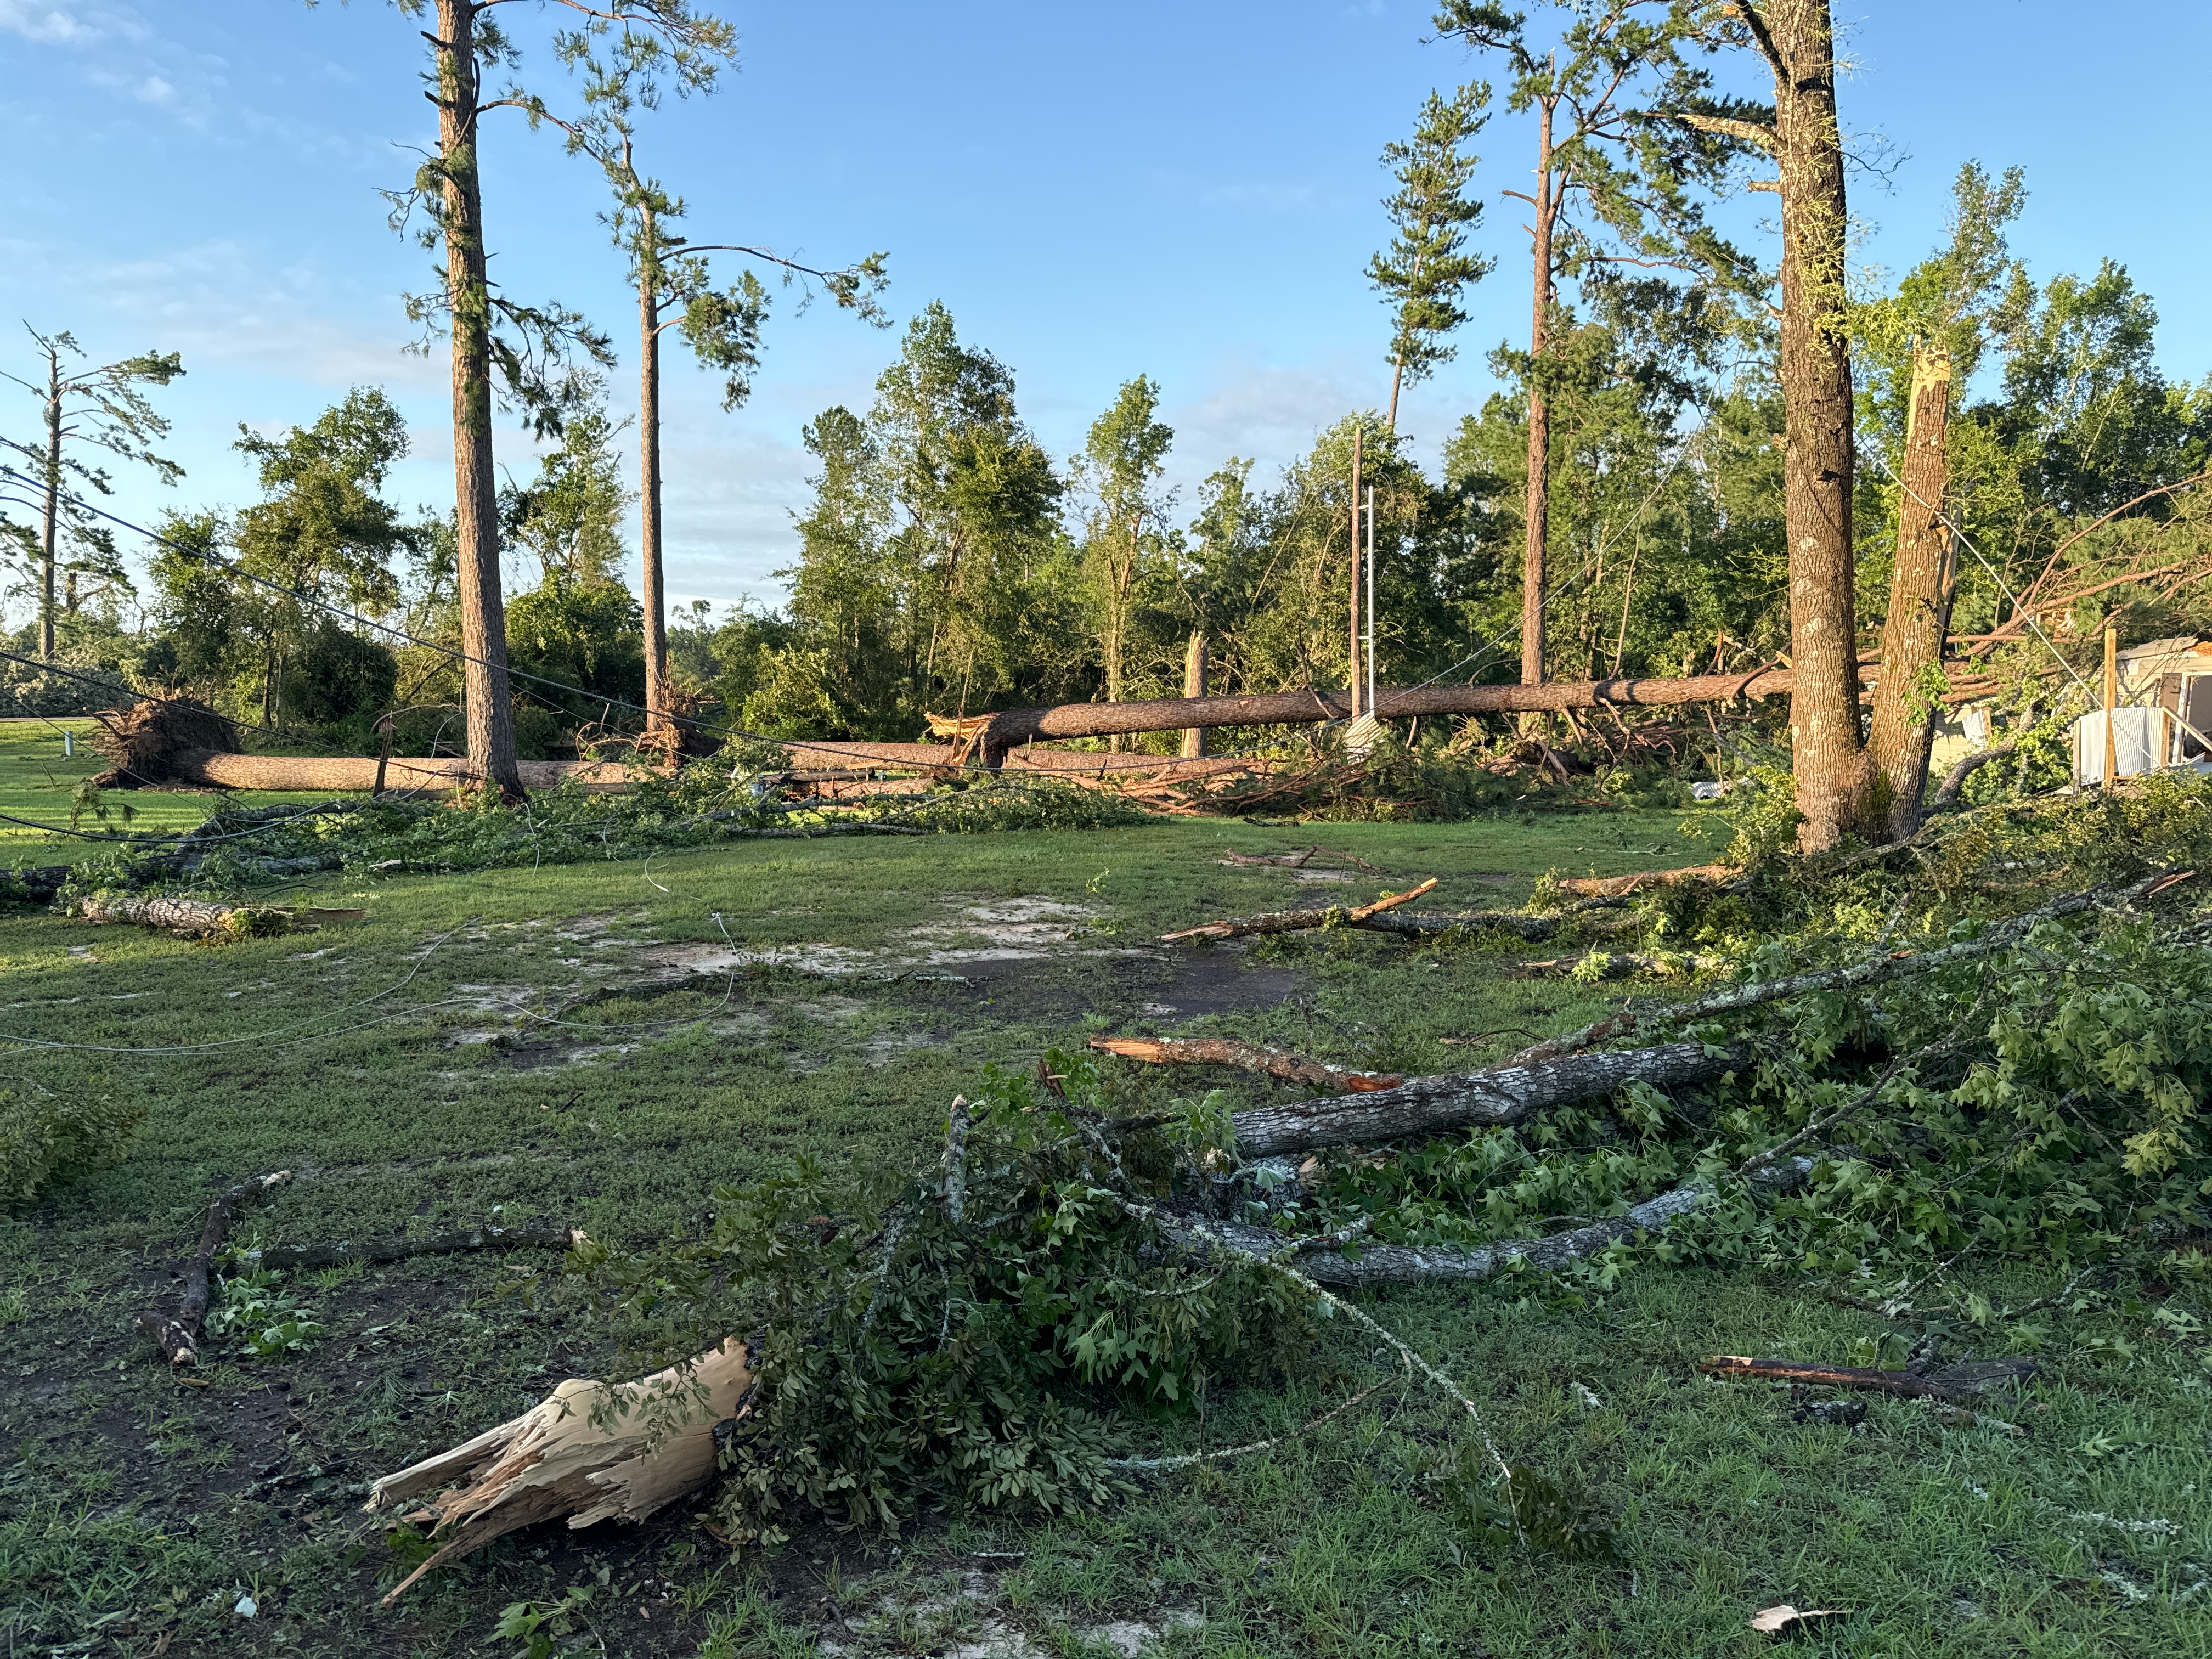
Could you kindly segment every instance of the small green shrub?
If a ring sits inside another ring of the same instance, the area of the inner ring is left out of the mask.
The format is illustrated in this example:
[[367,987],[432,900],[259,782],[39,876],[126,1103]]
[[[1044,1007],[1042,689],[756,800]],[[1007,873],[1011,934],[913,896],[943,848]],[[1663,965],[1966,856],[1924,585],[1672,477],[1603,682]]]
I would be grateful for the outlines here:
[[0,1203],[26,1202],[50,1185],[77,1177],[115,1153],[143,1121],[143,1105],[105,1093],[95,1097],[58,1095],[33,1086],[30,1092],[0,1088]]

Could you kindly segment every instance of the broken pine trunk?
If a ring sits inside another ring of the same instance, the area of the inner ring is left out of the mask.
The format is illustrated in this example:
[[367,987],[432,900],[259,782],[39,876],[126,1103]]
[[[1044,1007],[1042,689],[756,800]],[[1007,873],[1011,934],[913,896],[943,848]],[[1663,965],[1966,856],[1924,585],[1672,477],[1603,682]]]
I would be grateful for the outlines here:
[[1914,352],[1899,495],[1898,544],[1881,648],[1886,671],[1875,687],[1869,742],[1890,840],[1903,841],[1916,834],[1922,821],[1949,604],[1949,535],[1942,508],[1947,483],[1946,443],[1952,370],[1947,352],[1923,349]]

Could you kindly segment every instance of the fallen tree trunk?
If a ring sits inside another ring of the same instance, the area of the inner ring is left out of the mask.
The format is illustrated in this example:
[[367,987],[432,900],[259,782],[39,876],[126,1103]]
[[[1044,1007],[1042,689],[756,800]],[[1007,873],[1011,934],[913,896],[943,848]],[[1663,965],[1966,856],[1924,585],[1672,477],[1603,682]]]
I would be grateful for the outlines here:
[[249,1267],[285,1270],[323,1268],[353,1262],[387,1262],[425,1255],[451,1254],[479,1249],[537,1249],[566,1250],[584,1240],[581,1231],[564,1225],[535,1227],[478,1227],[422,1237],[337,1242],[326,1244],[267,1246],[241,1253],[240,1260]]
[[364,1508],[385,1511],[449,1480],[468,1478],[467,1486],[432,1498],[405,1519],[430,1525],[440,1548],[383,1598],[388,1606],[426,1572],[526,1525],[564,1517],[574,1529],[612,1517],[637,1522],[706,1484],[716,1468],[715,1426],[745,1414],[753,1382],[744,1341],[733,1337],[690,1362],[610,1389],[585,1379],[568,1379],[533,1409],[469,1441],[376,1481]]
[[1401,1085],[1402,1077],[1337,1068],[1286,1051],[1231,1039],[1158,1039],[1093,1036],[1088,1044],[1091,1048],[1147,1063],[1226,1066],[1285,1080],[1320,1085],[1345,1092],[1373,1091]]
[[280,1170],[249,1180],[222,1194],[210,1207],[194,1255],[187,1265],[185,1291],[177,1316],[167,1319],[149,1312],[140,1316],[137,1328],[155,1339],[172,1364],[197,1364],[204,1319],[210,1294],[210,1271],[215,1255],[220,1249],[233,1211],[243,1202],[291,1179],[289,1170]]
[[[324,790],[368,793],[377,788],[380,762],[371,757],[246,755],[187,748],[166,756],[167,773],[150,776],[142,769],[132,773],[133,782],[179,783],[224,789],[301,791]],[[544,790],[572,779],[587,787],[626,789],[641,774],[661,770],[635,762],[580,761],[526,761],[518,763],[526,787]],[[482,781],[465,758],[394,757],[386,763],[384,786],[388,792],[441,791],[466,787]]]
[[1709,1376],[1797,1383],[1825,1388],[1880,1392],[1899,1396],[1960,1401],[2001,1382],[2024,1380],[2037,1371],[2038,1361],[2024,1358],[1970,1363],[1927,1373],[1828,1365],[1779,1359],[1721,1355],[1701,1358],[1696,1369]]
[[1355,907],[1332,906],[1324,908],[1271,913],[1206,924],[1160,936],[1160,942],[1172,942],[1194,938],[1220,939],[1252,935],[1307,930],[1334,924],[1354,926],[1423,896],[1437,886],[1436,878],[1430,878],[1413,888],[1397,894],[1387,895],[1368,905]]
[[309,930],[319,922],[362,919],[367,913],[358,909],[295,909],[291,908],[227,904],[214,901],[154,896],[92,895],[73,902],[69,913],[94,924],[129,925],[174,933],[183,937],[241,939]]
[[1390,1089],[1252,1109],[1232,1115],[1237,1152],[1248,1159],[1334,1145],[1375,1142],[1474,1125],[1505,1126],[1553,1106],[1608,1095],[1635,1081],[1662,1088],[1711,1080],[1741,1062],[1736,1055],[1693,1042],[1675,1042],[1649,1048],[1570,1056],[1535,1064],[1515,1064],[1474,1073],[1415,1078]]
[[[1358,1290],[1423,1282],[1480,1280],[1520,1266],[1534,1271],[1559,1271],[1639,1234],[1657,1232],[1717,1200],[1721,1190],[1714,1182],[1701,1179],[1633,1206],[1623,1214],[1540,1239],[1509,1241],[1474,1248],[1400,1246],[1363,1240],[1356,1257],[1343,1254],[1339,1238],[1299,1244],[1261,1227],[1233,1223],[1206,1224],[1232,1249],[1249,1256],[1271,1260],[1291,1248],[1299,1273],[1321,1285]],[[1772,1178],[1754,1182],[1755,1188],[1772,1192],[1798,1184],[1810,1175],[1813,1161],[1801,1158],[1777,1169]]]
[[[1003,711],[993,715],[980,734],[979,757],[986,767],[1000,766],[1011,750],[1039,739],[1093,738],[1192,728],[1339,721],[1354,717],[1350,693],[1310,689],[1280,693],[1103,703],[1085,703]],[[1419,687],[1377,690],[1373,714],[1381,719],[1457,714],[1538,712],[1607,707],[1659,707],[1788,695],[1796,684],[1790,670],[1762,669],[1748,674],[1718,674],[1678,679],[1612,679],[1528,684]]]

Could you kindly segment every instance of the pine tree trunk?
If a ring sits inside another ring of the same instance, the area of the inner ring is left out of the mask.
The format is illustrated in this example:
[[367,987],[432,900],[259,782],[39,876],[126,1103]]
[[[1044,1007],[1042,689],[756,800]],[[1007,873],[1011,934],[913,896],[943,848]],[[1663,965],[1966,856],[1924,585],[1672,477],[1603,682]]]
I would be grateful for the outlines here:
[[648,735],[673,732],[673,722],[669,714],[663,552],[658,271],[651,257],[655,223],[649,208],[643,216],[642,236],[646,249],[639,281],[641,337],[640,446],[641,582]]
[[[1533,301],[1528,391],[1528,458],[1522,623],[1522,684],[1541,684],[1546,678],[1545,605],[1547,583],[1549,409],[1542,382],[1543,360],[1548,343],[1549,310],[1553,296],[1554,206],[1550,165],[1553,105],[1547,100],[1540,106],[1539,164],[1533,226]],[[1543,716],[1532,716],[1532,722],[1541,724]]]
[[41,574],[40,656],[50,663],[56,654],[55,595],[62,461],[63,395],[58,372],[58,349],[49,346],[50,373],[46,415],[46,433]]
[[478,65],[474,49],[474,21],[482,0],[436,0],[440,37],[435,42],[444,241],[450,302],[458,586],[461,615],[467,746],[472,769],[510,801],[524,793],[517,767],[501,580],[491,419],[490,306],[484,256],[477,150]]
[[1364,423],[1355,427],[1351,477],[1348,677],[1347,681],[1352,716],[1356,720],[1362,711],[1359,644],[1360,604],[1360,504],[1364,455]]
[[1947,483],[1946,439],[1952,369],[1947,354],[1932,351],[1915,353],[1902,469],[1898,545],[1881,649],[1883,669],[1874,690],[1869,747],[1880,778],[1889,836],[1900,842],[1915,834],[1921,824],[1936,711],[1920,688],[1926,670],[1940,666],[1948,618],[1948,532],[1941,515]]
[[1844,258],[1848,219],[1835,88],[1832,32],[1829,0],[1772,0],[1765,15],[1776,56],[1776,153],[1782,206],[1782,316],[1778,368],[1785,409],[1785,517],[1791,609],[1794,757],[1803,851],[1831,848],[1845,836],[1874,831],[1872,768],[1860,737],[1852,533],[1854,411],[1845,319]]

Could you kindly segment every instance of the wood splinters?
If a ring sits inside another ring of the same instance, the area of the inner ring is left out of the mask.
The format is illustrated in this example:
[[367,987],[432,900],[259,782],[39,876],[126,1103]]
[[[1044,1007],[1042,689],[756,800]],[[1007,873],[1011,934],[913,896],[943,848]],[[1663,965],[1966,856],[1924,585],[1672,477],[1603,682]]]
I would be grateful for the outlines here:
[[1327,926],[1334,919],[1352,926],[1413,901],[1436,888],[1437,878],[1430,878],[1413,888],[1394,894],[1387,894],[1370,904],[1356,907],[1329,907],[1319,909],[1279,912],[1218,921],[1160,936],[1160,942],[1171,942],[1194,938],[1226,939],[1249,935],[1305,930]]
[[1228,1066],[1285,1080],[1335,1089],[1346,1093],[1370,1092],[1399,1086],[1404,1080],[1401,1076],[1342,1069],[1286,1051],[1232,1039],[1159,1039],[1093,1036],[1090,1048],[1146,1063]]
[[382,1599],[388,1606],[428,1571],[529,1524],[564,1517],[573,1529],[612,1517],[637,1522],[708,1483],[717,1466],[716,1425],[747,1415],[753,1382],[745,1341],[734,1336],[696,1359],[611,1389],[583,1378],[566,1380],[532,1411],[374,1483],[364,1509],[386,1512],[449,1480],[466,1478],[466,1486],[435,1497],[401,1518],[430,1525],[441,1547]]

